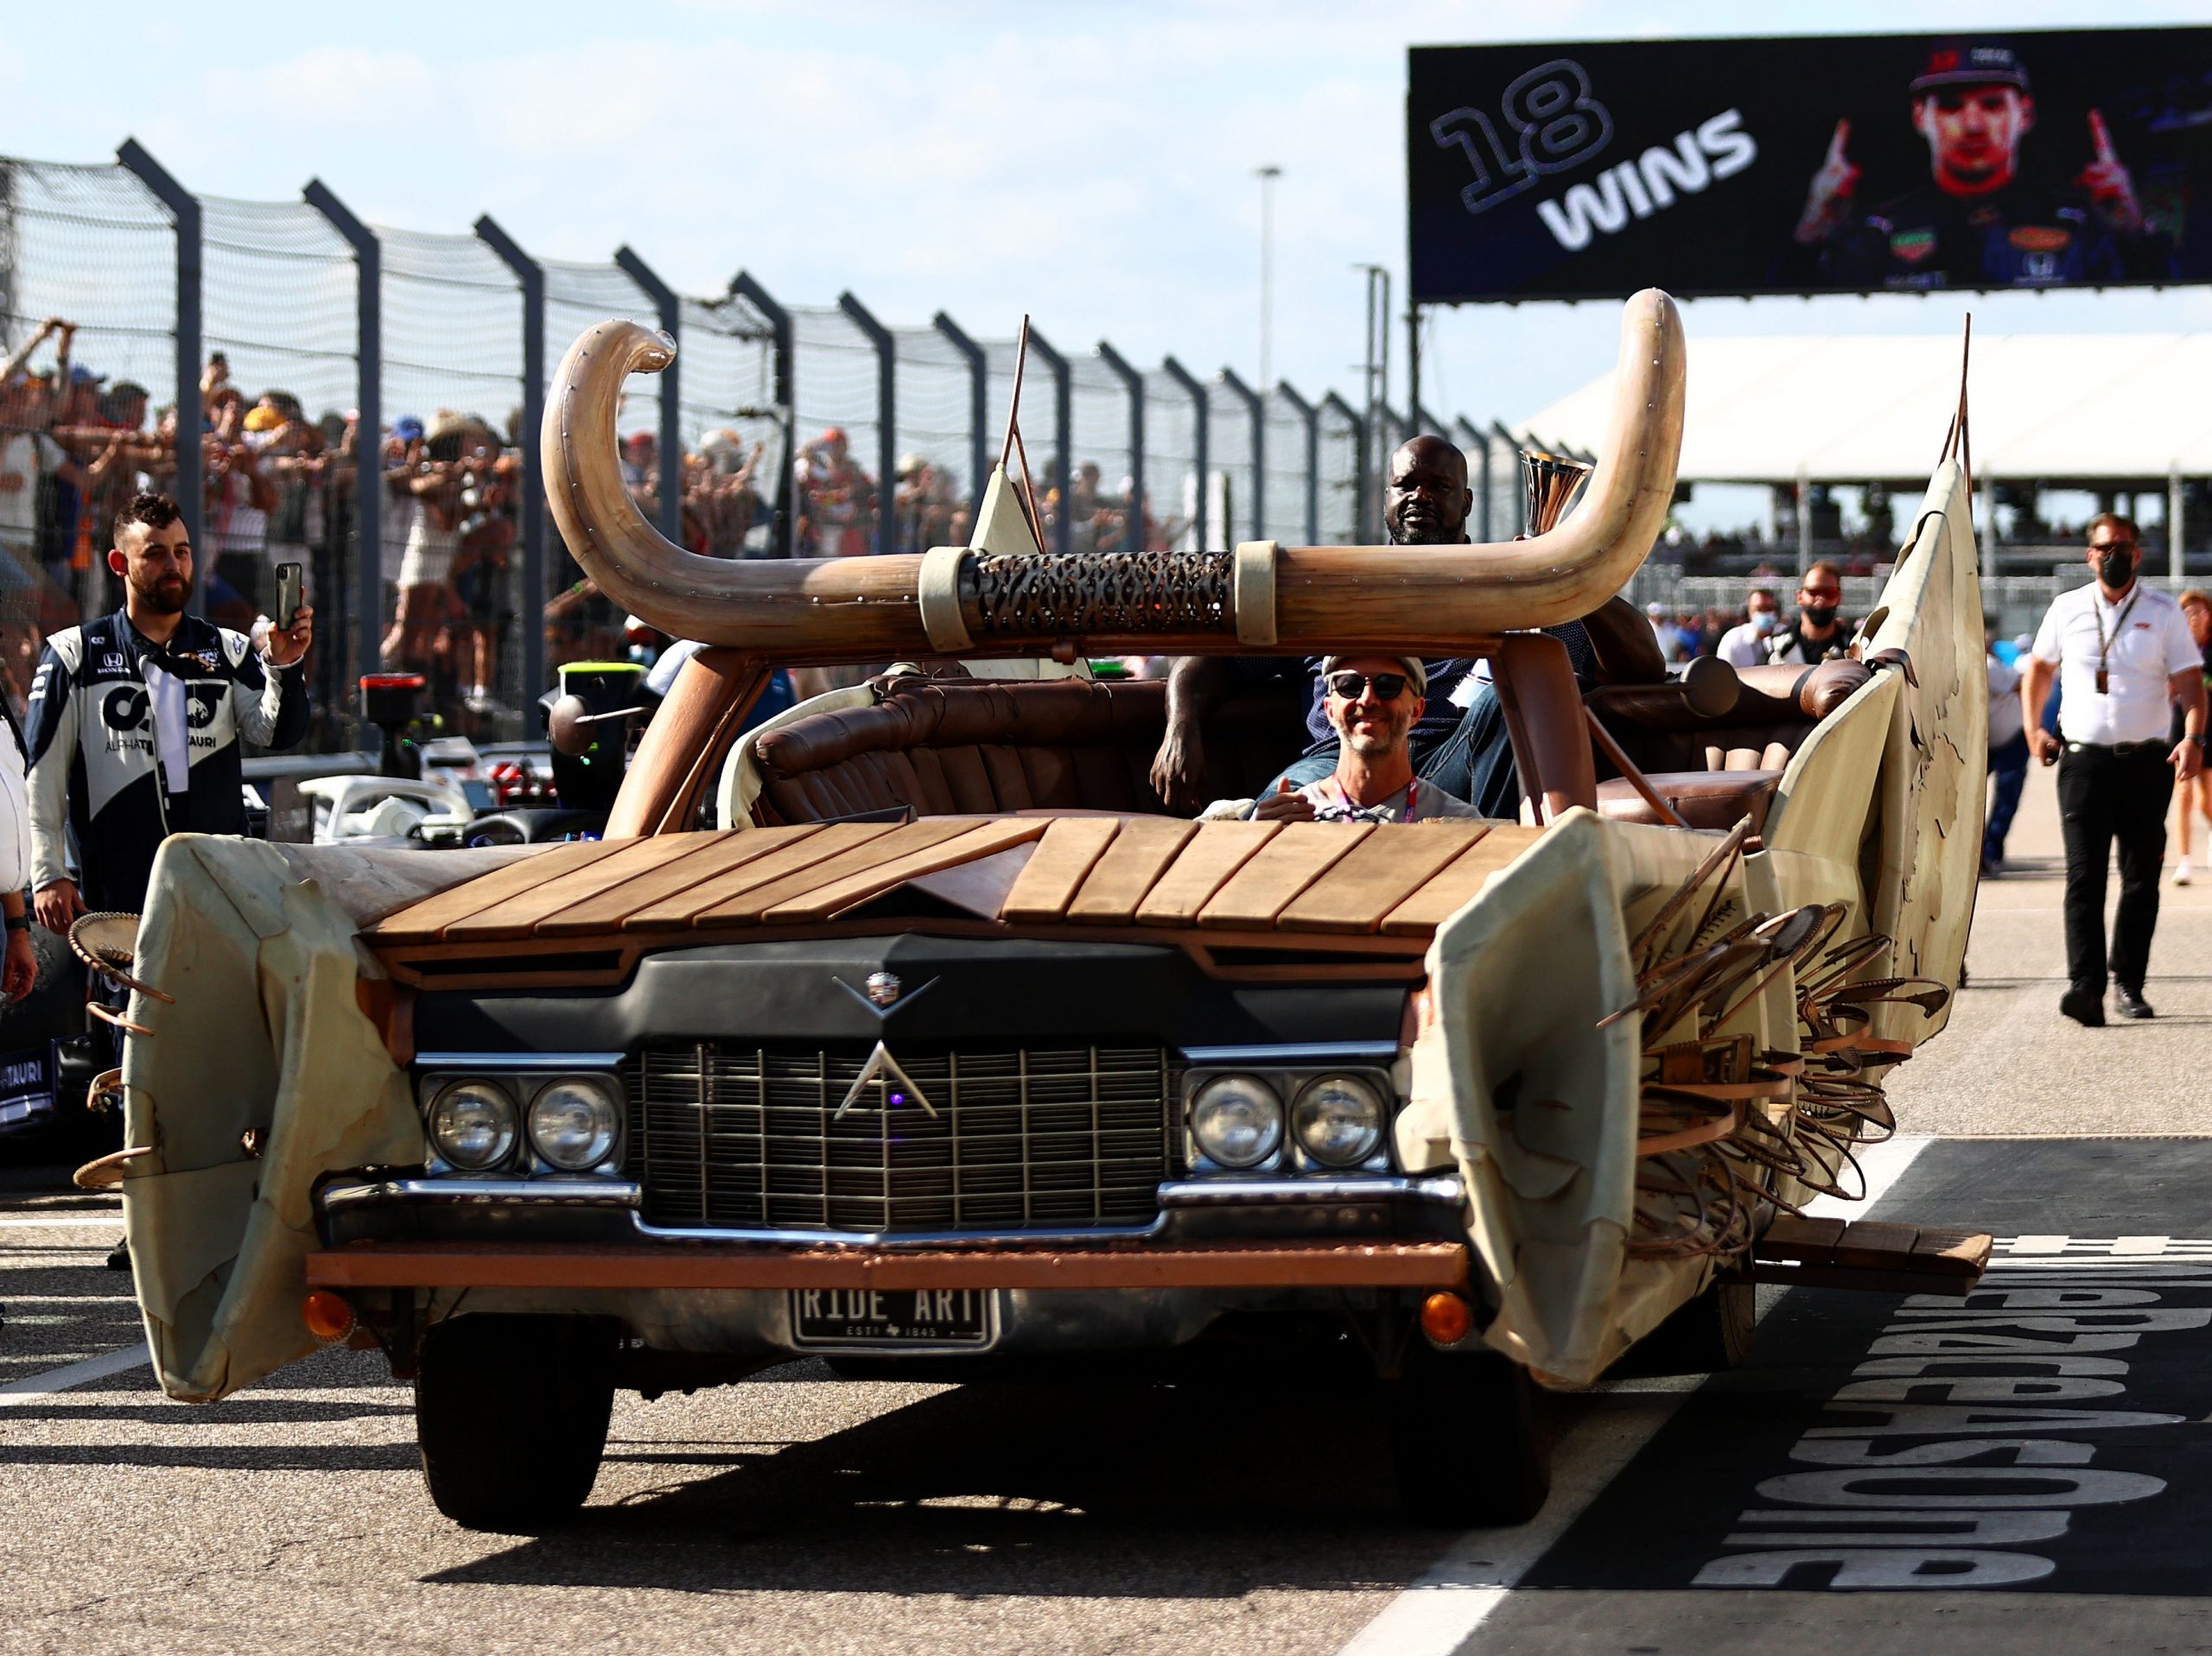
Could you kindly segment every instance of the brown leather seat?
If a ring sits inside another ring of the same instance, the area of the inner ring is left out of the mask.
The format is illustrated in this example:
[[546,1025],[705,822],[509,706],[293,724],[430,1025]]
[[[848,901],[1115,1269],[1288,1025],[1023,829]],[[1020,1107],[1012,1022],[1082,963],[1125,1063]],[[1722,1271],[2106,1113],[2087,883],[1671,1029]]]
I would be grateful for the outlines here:
[[1647,772],[1736,771],[1782,769],[1814,726],[1836,709],[1872,677],[1871,669],[1863,663],[1840,658],[1811,666],[1759,666],[1735,670],[1737,690],[1726,712],[1713,712],[1713,698],[1686,695],[1677,683],[1597,693],[1590,704],[1633,760]]
[[1668,677],[1668,664],[1649,619],[1628,600],[1617,595],[1581,620],[1594,659],[1597,682],[1608,685],[1641,685],[1662,683]]
[[[756,814],[769,822],[819,822],[906,804],[918,815],[1046,811],[1166,812],[1147,776],[1165,729],[1165,684],[1151,682],[935,682],[905,678],[884,682],[874,706],[812,715],[760,737],[756,752],[765,785]],[[1205,746],[1207,798],[1250,796],[1299,754],[1305,741],[1300,686],[1286,686],[1285,694],[1239,695],[1224,702],[1208,719]]]
[[[1725,831],[1746,815],[1752,818],[1752,832],[1761,832],[1783,771],[1780,769],[1736,770],[1647,773],[1646,781],[1694,828]],[[1611,819],[1662,825],[1666,821],[1625,778],[1612,778],[1598,784],[1598,811]]]

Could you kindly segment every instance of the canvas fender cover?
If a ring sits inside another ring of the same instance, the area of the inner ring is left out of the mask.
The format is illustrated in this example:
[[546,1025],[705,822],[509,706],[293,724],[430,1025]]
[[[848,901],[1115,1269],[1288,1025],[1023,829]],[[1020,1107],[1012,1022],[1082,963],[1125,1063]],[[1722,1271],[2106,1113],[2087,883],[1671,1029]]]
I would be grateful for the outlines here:
[[1470,1190],[1471,1240],[1501,1298],[1486,1341],[1554,1384],[1586,1384],[1627,1341],[1609,1332],[1631,1217],[1640,1056],[1636,1018],[1599,1031],[1599,1020],[1637,996],[1619,895],[1608,860],[1605,823],[1592,811],[1571,810],[1438,930],[1427,959],[1435,1017],[1414,1046],[1412,1100],[1402,1120],[1401,1142],[1444,1131]]
[[[334,848],[326,858],[309,849],[188,834],[169,839],[158,854],[137,943],[137,974],[176,998],[173,1006],[134,994],[128,1016],[151,1033],[129,1038],[124,1063],[126,1144],[155,1152],[130,1163],[121,1190],[146,1332],[164,1393],[188,1401],[217,1399],[316,1348],[301,1318],[304,1256],[316,1246],[310,1192],[326,1171],[380,1164],[420,1164],[425,1146],[407,1081],[356,1001],[358,915],[308,874],[327,861],[330,885],[371,908],[484,872],[486,861],[461,853],[396,853],[385,878],[363,879],[372,853]],[[249,1130],[257,1134],[258,1157],[245,1147]]]
[[[1977,559],[1967,475],[1956,462],[1946,462],[1931,479],[1910,544],[1878,601],[1889,612],[1865,647],[1869,661],[1889,650],[1903,650],[1912,667],[1900,691],[1884,758],[1879,791],[1878,868],[1871,883],[1869,928],[1896,940],[1895,971],[1955,987],[1964,959],[1980,862],[1986,765],[1987,682]],[[1881,1037],[1922,1042],[1945,1026],[1948,1006],[1930,1018],[1908,1005],[1880,1006],[1873,1030]]]

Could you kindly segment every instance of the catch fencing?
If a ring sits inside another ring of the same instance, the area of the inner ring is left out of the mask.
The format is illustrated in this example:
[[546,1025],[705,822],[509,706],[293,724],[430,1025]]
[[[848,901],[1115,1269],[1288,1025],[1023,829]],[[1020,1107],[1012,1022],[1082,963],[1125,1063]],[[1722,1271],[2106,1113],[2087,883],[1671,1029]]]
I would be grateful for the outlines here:
[[[743,270],[718,294],[677,292],[628,245],[603,263],[539,257],[486,216],[464,233],[366,225],[320,181],[289,202],[194,194],[133,141],[109,164],[0,159],[0,352],[31,346],[45,318],[62,318],[76,386],[57,382],[57,339],[40,339],[23,358],[32,379],[0,396],[0,439],[48,428],[93,475],[84,498],[54,475],[0,519],[0,673],[19,674],[25,638],[120,602],[102,555],[115,510],[146,486],[176,495],[201,556],[198,603],[228,625],[273,606],[277,563],[302,562],[316,617],[315,744],[325,749],[363,746],[355,681],[378,669],[423,672],[447,728],[483,740],[538,734],[531,707],[563,662],[621,657],[625,619],[586,582],[546,513],[535,436],[552,371],[581,332],[613,318],[668,333],[679,352],[667,373],[632,381],[619,416],[626,476],[639,506],[670,538],[705,555],[748,558],[913,551],[965,536],[1008,427],[1016,331],[973,335],[947,314],[883,320],[850,292],[827,304],[786,303]],[[1140,366],[1104,340],[1085,349],[1031,329],[1020,431],[1053,551],[1379,540],[1383,460],[1408,423],[1387,410],[1165,361]],[[1422,416],[1426,427],[1496,449],[1487,503],[1513,494],[1509,437],[1490,426]]]

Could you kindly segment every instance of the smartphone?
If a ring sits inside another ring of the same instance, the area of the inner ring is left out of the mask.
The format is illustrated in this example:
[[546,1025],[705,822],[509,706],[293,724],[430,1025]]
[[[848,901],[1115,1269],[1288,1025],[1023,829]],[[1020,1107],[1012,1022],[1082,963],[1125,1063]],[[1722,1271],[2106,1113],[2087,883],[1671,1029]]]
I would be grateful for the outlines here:
[[276,624],[280,630],[289,630],[293,625],[303,600],[302,565],[296,562],[277,563],[276,569],[277,586]]

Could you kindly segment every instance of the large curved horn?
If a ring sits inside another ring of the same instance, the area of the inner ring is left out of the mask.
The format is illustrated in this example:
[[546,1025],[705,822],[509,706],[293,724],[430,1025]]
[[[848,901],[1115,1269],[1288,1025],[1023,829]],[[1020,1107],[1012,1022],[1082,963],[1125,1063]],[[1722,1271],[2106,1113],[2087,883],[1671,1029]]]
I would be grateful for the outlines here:
[[643,516],[622,484],[615,428],[624,382],[632,372],[658,372],[673,361],[677,348],[668,336],[627,321],[607,321],[588,329],[565,353],[550,388],[541,436],[541,456],[550,506],[569,552],[613,602],[674,637],[766,651],[829,647],[875,661],[926,650],[916,593],[919,559],[860,557],[811,562],[724,560],[695,555],[667,540]]
[[958,562],[956,581],[936,581],[938,625],[925,625],[920,596],[925,559],[912,556],[750,562],[702,558],[671,544],[647,523],[621,485],[614,430],[623,382],[631,371],[656,371],[673,359],[672,342],[635,324],[608,321],[587,331],[565,355],[551,387],[541,444],[549,500],[570,551],[613,600],[671,635],[763,652],[807,651],[816,659],[885,660],[946,649],[944,611],[957,601],[960,641],[1001,656],[1073,640],[1092,649],[1223,652],[1262,643],[1286,652],[1323,653],[1354,646],[1459,654],[1494,632],[1558,624],[1589,612],[1618,591],[1648,555],[1671,504],[1682,431],[1686,350],[1679,314],[1669,296],[1654,289],[1633,295],[1626,307],[1610,440],[1578,509],[1553,531],[1526,541],[1444,547],[1277,547],[1262,542],[1230,553],[1068,558],[940,554]]

